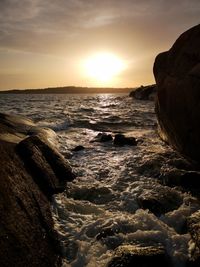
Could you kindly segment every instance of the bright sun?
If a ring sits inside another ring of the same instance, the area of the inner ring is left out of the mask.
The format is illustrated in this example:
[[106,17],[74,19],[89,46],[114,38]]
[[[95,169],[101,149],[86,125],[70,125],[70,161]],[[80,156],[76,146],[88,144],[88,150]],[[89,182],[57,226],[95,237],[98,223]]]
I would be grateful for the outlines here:
[[125,62],[113,54],[109,53],[99,53],[92,56],[87,59],[86,60],[84,64],[84,68],[86,72],[86,75],[95,80],[99,82],[107,82],[111,81],[111,80],[125,69]]

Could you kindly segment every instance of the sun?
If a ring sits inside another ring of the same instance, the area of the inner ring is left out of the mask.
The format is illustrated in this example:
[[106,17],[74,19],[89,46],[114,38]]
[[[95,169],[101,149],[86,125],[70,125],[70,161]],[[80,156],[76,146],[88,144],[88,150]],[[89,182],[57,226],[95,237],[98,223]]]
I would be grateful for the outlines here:
[[99,53],[91,56],[85,60],[84,64],[84,68],[87,76],[91,78],[97,82],[108,82],[112,81],[113,78],[122,72],[125,68],[125,62],[114,54],[110,53],[102,52],[104,53]]

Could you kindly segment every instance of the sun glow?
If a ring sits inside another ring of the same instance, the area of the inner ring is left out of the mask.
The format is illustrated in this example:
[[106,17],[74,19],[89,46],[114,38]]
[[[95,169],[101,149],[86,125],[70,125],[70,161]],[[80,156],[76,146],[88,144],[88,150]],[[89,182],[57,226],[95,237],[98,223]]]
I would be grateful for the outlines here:
[[87,59],[86,60],[84,64],[84,68],[87,76],[93,79],[98,82],[108,82],[112,81],[113,78],[122,72],[125,68],[125,62],[113,54],[109,53],[100,53],[92,56]]

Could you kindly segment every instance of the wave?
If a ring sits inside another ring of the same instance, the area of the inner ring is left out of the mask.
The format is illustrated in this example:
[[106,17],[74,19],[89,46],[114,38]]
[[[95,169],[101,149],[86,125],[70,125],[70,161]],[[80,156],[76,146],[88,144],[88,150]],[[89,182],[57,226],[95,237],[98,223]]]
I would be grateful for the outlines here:
[[38,126],[46,128],[49,128],[56,132],[67,130],[71,125],[71,123],[69,121],[65,120],[63,121],[40,121],[38,124]]

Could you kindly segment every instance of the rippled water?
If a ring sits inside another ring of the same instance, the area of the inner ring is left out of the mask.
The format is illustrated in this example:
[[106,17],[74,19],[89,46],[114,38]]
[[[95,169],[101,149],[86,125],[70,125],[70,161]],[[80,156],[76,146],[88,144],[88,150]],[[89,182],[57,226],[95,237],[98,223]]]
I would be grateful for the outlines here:
[[[187,217],[199,208],[199,204],[196,198],[178,188],[171,188],[163,184],[160,178],[160,172],[162,168],[168,168],[175,160],[179,160],[177,155],[156,136],[156,120],[154,112],[154,106],[152,102],[134,100],[125,95],[111,95],[0,95],[0,111],[5,112],[25,115],[33,119],[38,125],[48,127],[56,131],[59,138],[60,150],[70,162],[77,176],[76,180],[68,184],[66,192],[56,196],[52,207],[57,230],[62,241],[64,261],[63,266],[84,267],[104,267],[114,254],[114,249],[122,244],[163,245],[173,261],[174,266],[183,266],[189,255],[193,245],[189,234],[184,229]],[[127,146],[123,147],[115,147],[112,142],[103,143],[91,142],[100,131],[112,134],[121,133],[138,138],[138,145],[134,147]],[[152,213],[147,209],[143,209],[139,198],[150,195],[156,198],[161,194],[165,196],[167,205],[171,205],[172,198],[174,207],[160,214]],[[78,152],[71,151],[79,144],[86,148]]]

